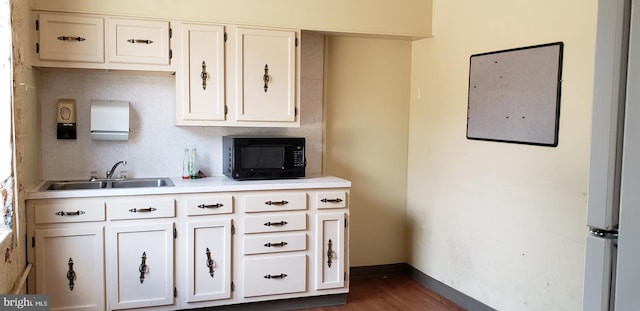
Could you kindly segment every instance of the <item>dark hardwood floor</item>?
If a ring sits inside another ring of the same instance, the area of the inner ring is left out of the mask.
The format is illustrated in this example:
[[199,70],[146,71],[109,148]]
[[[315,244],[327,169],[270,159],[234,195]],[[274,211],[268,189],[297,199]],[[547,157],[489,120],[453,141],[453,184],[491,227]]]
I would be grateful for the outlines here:
[[347,305],[304,309],[304,311],[358,311],[381,310],[401,310],[405,311],[416,310],[443,311],[465,310],[416,282],[408,276],[402,275],[393,275],[393,276],[362,278],[357,278],[351,279],[350,288],[350,292],[347,297]]

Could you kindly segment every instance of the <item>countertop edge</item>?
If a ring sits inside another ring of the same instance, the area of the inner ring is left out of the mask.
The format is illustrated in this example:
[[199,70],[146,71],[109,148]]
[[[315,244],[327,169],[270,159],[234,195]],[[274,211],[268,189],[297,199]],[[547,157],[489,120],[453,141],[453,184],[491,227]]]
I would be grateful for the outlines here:
[[294,179],[252,180],[239,181],[231,179],[227,177],[209,177],[200,179],[188,180],[184,180],[180,178],[172,177],[171,178],[175,185],[171,187],[157,187],[117,189],[70,190],[52,191],[53,190],[41,191],[37,191],[47,181],[43,181],[27,192],[26,200],[43,199],[76,198],[122,196],[150,195],[208,193],[221,192],[252,191],[309,189],[338,188],[350,188],[352,183],[348,180],[333,176],[312,175],[307,177]]

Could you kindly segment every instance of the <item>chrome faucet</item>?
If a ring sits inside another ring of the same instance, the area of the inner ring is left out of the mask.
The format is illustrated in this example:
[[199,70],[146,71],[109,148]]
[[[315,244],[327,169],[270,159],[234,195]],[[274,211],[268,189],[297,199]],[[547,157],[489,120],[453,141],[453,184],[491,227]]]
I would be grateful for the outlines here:
[[127,165],[127,162],[123,160],[124,161],[120,161],[114,164],[110,171],[107,171],[106,174],[106,179],[111,179],[117,167],[121,164],[125,166]]

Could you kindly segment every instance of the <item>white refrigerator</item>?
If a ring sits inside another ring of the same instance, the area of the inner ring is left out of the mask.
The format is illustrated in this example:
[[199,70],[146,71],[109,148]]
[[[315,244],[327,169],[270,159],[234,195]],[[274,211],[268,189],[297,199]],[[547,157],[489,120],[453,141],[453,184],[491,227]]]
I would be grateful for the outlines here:
[[583,310],[589,311],[613,310],[617,311],[640,310],[640,0],[599,0],[596,45],[591,143],[587,221],[589,232],[587,236],[586,247]]

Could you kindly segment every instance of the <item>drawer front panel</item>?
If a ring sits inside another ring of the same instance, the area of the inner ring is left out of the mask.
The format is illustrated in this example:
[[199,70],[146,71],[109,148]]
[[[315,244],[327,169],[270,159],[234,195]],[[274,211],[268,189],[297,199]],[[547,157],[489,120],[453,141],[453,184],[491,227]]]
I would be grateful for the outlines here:
[[171,217],[175,217],[175,200],[172,196],[165,198],[159,198],[139,199],[116,201],[107,203],[109,218],[113,220],[136,219]]
[[274,193],[250,195],[244,196],[244,211],[249,213],[254,212],[285,211],[290,210],[303,210],[307,209],[307,195],[305,192],[293,193],[281,192],[283,193]]
[[345,208],[347,205],[347,195],[346,191],[335,191],[331,192],[318,192],[316,195],[316,200],[317,208],[320,209]]
[[306,288],[307,258],[305,254],[298,254],[298,255],[250,257],[244,260],[244,297],[249,297],[289,293],[304,292]]
[[83,200],[81,201],[74,201],[62,203],[49,202],[37,203],[35,205],[35,224],[58,223],[86,222],[88,221],[105,221],[105,203],[101,200]]
[[99,17],[81,16],[74,15],[41,13],[39,16],[40,24],[39,37],[40,35],[40,51],[38,54],[39,59],[45,61],[93,62],[98,63],[104,63],[104,23],[103,19]]
[[109,61],[114,62],[125,63],[169,65],[169,22],[163,21],[133,20],[112,18],[108,20],[109,42],[108,48]]
[[233,213],[233,195],[214,195],[206,194],[204,195],[192,195],[186,196],[183,200],[183,205],[187,207],[187,212],[188,216],[201,215],[224,214]]
[[244,239],[244,254],[250,254],[271,253],[306,250],[307,246],[307,237],[305,233],[297,233],[293,234],[281,234],[265,235],[246,237]]
[[245,233],[258,233],[279,232],[301,230],[306,230],[307,226],[307,219],[306,214],[302,213],[290,214],[286,214],[272,214],[264,216],[244,216],[244,229]]

